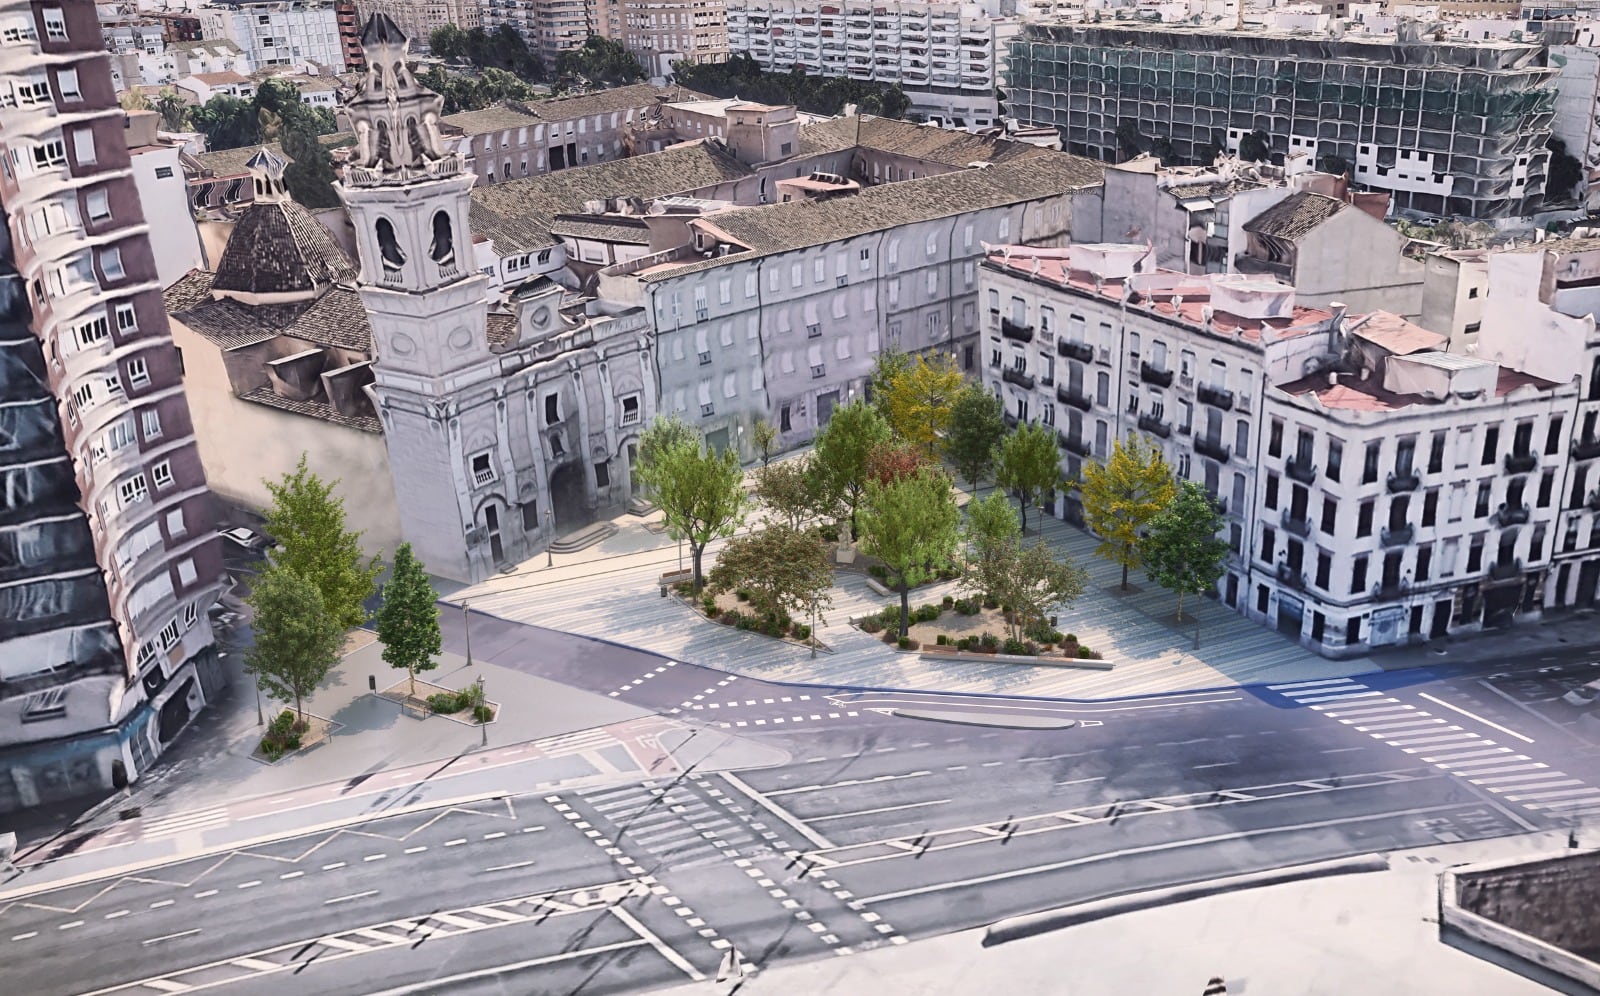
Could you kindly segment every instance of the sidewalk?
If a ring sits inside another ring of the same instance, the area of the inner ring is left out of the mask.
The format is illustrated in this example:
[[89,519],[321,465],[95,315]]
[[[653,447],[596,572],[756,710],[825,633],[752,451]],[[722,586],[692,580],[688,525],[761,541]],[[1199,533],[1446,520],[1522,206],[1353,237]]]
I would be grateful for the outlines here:
[[[1446,866],[1562,850],[1562,835],[1540,834],[1398,852],[1390,855],[1390,870],[1270,886],[1129,913],[988,948],[981,947],[984,930],[968,931],[855,955],[763,970],[743,980],[740,996],[803,993],[894,993],[909,996],[981,996],[997,992],[1095,996],[1123,993],[1201,994],[1212,977],[1221,976],[1231,994],[1361,994],[1365,996],[1411,996],[1418,993],[1470,993],[1497,996],[1548,994],[1559,979],[1515,964],[1495,951],[1465,950],[1441,940],[1437,923],[1437,877]],[[704,983],[668,991],[676,996],[707,993]]]

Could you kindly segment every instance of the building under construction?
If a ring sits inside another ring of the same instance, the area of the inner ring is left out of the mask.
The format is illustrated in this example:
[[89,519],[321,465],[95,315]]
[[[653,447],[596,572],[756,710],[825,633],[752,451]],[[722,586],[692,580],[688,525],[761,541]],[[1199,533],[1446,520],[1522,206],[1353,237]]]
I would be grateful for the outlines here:
[[1116,161],[1138,150],[1155,150],[1174,163],[1209,162],[1220,148],[1236,152],[1258,131],[1275,157],[1303,151],[1324,169],[1350,172],[1355,183],[1393,192],[1396,209],[1481,218],[1527,215],[1541,206],[1556,95],[1555,76],[1543,45],[1511,41],[1425,41],[1412,30],[1401,36],[1334,36],[1203,27],[1031,24],[1012,42],[1006,90],[1008,113],[1028,124],[1057,127],[1068,151]]

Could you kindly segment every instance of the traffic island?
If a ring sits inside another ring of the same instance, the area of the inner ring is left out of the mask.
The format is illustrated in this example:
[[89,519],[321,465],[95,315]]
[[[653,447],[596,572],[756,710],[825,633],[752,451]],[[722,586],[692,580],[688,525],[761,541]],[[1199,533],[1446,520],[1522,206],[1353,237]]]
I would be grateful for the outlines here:
[[264,764],[273,765],[282,760],[326,743],[342,725],[324,717],[309,713],[303,714],[303,718],[298,718],[293,710],[285,709],[268,724],[266,732],[251,755],[252,759]]
[[475,683],[462,689],[453,689],[422,680],[415,681],[415,692],[408,678],[378,692],[379,696],[399,704],[404,714],[424,719],[433,714],[464,725],[475,726],[496,721],[502,708],[500,703],[482,698],[481,687]]

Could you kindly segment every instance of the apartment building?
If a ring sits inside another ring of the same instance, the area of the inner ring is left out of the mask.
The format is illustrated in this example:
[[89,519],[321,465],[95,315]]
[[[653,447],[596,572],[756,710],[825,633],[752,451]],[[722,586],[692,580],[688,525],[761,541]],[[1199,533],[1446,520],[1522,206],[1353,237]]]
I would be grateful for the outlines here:
[[996,94],[1006,63],[1009,43],[1021,28],[1019,19],[1002,13],[1003,4],[996,0],[967,3],[927,3],[911,0],[871,3],[846,0],[727,0],[728,49],[750,55],[765,68],[779,73],[798,68],[810,74],[898,84],[912,100],[911,111],[950,127],[980,129],[1000,124]]
[[1193,25],[1029,24],[1012,43],[1005,87],[1010,113],[1024,123],[1058,128],[1067,150],[1107,160],[1124,159],[1129,140],[1169,143],[1180,162],[1209,162],[1218,148],[1237,153],[1248,134],[1264,132],[1274,158],[1305,151],[1315,162],[1336,159],[1357,184],[1392,193],[1396,209],[1477,218],[1519,217],[1541,207],[1556,89],[1545,45],[1520,41],[1404,40],[1391,36],[1320,37],[1307,32],[1237,31]]
[[0,392],[4,397],[6,507],[0,520],[0,810],[6,811],[130,783],[144,772],[222,685],[208,612],[225,576],[213,512],[162,304],[157,269],[94,6],[88,2],[12,3],[0,7],[0,194],[9,228],[0,239]]
[[341,35],[336,4],[330,0],[240,0],[197,10],[206,38],[226,38],[235,43],[257,69],[314,62],[322,66],[341,68],[345,65],[345,43]]
[[589,35],[602,33],[596,25],[596,8],[594,0],[479,0],[482,27],[491,33],[503,24],[510,26],[519,33],[548,69],[553,69],[560,52],[582,46]]
[[[1445,338],[1383,311],[1356,316],[1337,305],[1324,309],[1301,306],[1291,286],[1258,275],[1189,275],[1155,270],[1143,245],[1073,245],[1065,251],[1006,246],[987,257],[982,280],[986,306],[984,381],[1003,399],[1009,419],[1055,425],[1062,439],[1064,473],[1072,478],[1086,458],[1103,458],[1113,438],[1136,432],[1161,449],[1179,477],[1203,483],[1226,517],[1230,557],[1218,590],[1223,602],[1327,656],[1349,656],[1380,646],[1511,624],[1542,613],[1564,497],[1582,482],[1566,477],[1568,438],[1580,388],[1486,358],[1447,352]],[[1082,519],[1074,494],[1059,495],[1053,512],[1071,521]],[[1589,517],[1585,495],[1567,502],[1576,517]],[[1583,568],[1577,562],[1567,572],[1575,599]]]
[[726,61],[729,51],[726,0],[597,0],[594,23],[596,33],[621,42],[628,51],[636,56],[650,77],[669,77],[674,62],[713,63]]
[[390,18],[402,31],[425,47],[432,32],[447,24],[454,25],[465,31],[482,25],[482,11],[478,0],[362,0],[359,7],[361,18],[381,13]]

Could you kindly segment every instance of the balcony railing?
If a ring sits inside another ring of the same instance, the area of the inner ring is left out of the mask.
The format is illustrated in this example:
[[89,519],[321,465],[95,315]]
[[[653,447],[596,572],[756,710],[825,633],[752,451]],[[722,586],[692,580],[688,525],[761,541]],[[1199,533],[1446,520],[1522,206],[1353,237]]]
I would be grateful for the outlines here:
[[1396,527],[1386,527],[1380,530],[1380,540],[1383,547],[1393,547],[1409,545],[1415,537],[1415,528],[1409,524]]
[[1232,409],[1234,402],[1234,396],[1231,391],[1209,385],[1202,384],[1197,391],[1197,397],[1200,403],[1226,411]]
[[1403,474],[1390,472],[1387,478],[1387,490],[1392,494],[1405,493],[1415,491],[1420,485],[1420,476],[1414,472],[1408,472]]
[[1504,466],[1507,473],[1514,474],[1525,474],[1534,470],[1538,462],[1537,455],[1530,453],[1507,453],[1504,458]]
[[1306,578],[1303,572],[1295,570],[1285,563],[1278,563],[1276,567],[1276,577],[1279,583],[1287,587],[1303,591],[1306,587]]
[[1068,384],[1056,386],[1056,395],[1059,402],[1073,407],[1083,411],[1089,411],[1091,407],[1091,399],[1080,390]]
[[1162,438],[1169,438],[1171,434],[1171,427],[1170,423],[1146,412],[1139,415],[1137,423],[1140,430],[1154,434]]
[[1080,436],[1072,436],[1065,432],[1058,432],[1061,447],[1067,451],[1083,457],[1089,456],[1092,452],[1089,443]]
[[1228,462],[1231,457],[1231,447],[1221,443],[1220,440],[1204,437],[1196,437],[1194,441],[1194,450],[1198,455],[1224,463]]
[[1600,438],[1586,438],[1572,444],[1570,454],[1572,459],[1581,461],[1600,457]]
[[1140,378],[1142,382],[1166,388],[1171,386],[1175,372],[1171,370],[1164,370],[1156,368],[1147,361],[1141,361],[1140,368]]
[[1591,492],[1586,500],[1585,505],[1589,510],[1593,511],[1600,512],[1600,487]]
[[1059,355],[1085,363],[1093,362],[1095,354],[1094,347],[1086,343],[1060,339],[1057,344]]
[[1001,318],[1001,333],[1003,337],[1022,342],[1031,342],[1034,337],[1034,326],[1017,323],[1007,318]]
[[1008,367],[1002,370],[1002,380],[1026,389],[1032,389],[1035,385],[1035,377],[1021,370]]
[[1308,518],[1304,515],[1296,516],[1291,509],[1285,509],[1281,514],[1281,524],[1286,531],[1302,538],[1307,537],[1312,529]]
[[1285,472],[1287,476],[1302,483],[1309,484],[1315,479],[1317,472],[1317,467],[1308,461],[1295,458],[1290,458],[1285,464]]
[[1514,506],[1502,505],[1491,518],[1493,523],[1500,527],[1525,524],[1530,520],[1530,510],[1526,503]]
[[1409,593],[1412,584],[1407,580],[1402,580],[1383,581],[1373,587],[1373,599],[1380,601],[1393,601],[1403,598]]
[[1489,579],[1495,581],[1506,581],[1520,577],[1522,570],[1522,564],[1520,559],[1514,558],[1506,561],[1497,561],[1490,566],[1488,573]]

